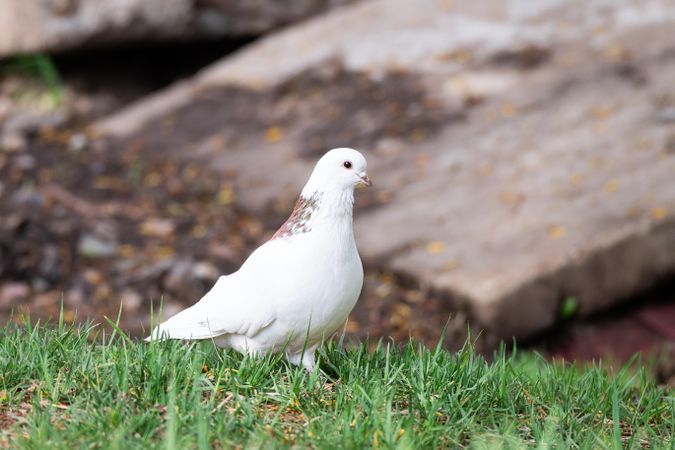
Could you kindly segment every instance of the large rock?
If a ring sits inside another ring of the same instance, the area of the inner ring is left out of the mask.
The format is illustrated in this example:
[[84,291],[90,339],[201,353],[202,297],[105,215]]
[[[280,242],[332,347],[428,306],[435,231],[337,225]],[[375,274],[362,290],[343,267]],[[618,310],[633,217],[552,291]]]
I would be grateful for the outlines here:
[[208,69],[191,80],[165,90],[97,124],[100,131],[110,136],[117,147],[166,149],[167,154],[199,160],[217,170],[237,174],[236,199],[252,211],[285,210],[301,186],[318,155],[331,146],[354,146],[366,152],[376,190],[367,196],[355,225],[364,260],[416,281],[499,336],[528,336],[556,322],[564,299],[566,311],[595,312],[675,273],[675,32],[675,11],[668,0],[547,1],[465,2],[383,0],[354,5],[273,35]]
[[188,39],[226,36],[231,37],[254,36],[325,10],[332,6],[346,3],[350,0],[297,0],[278,2],[271,0],[248,0],[246,2],[227,0],[4,0],[0,4],[0,58],[18,53],[28,52],[62,50],[71,48],[134,41],[156,41],[170,39]]

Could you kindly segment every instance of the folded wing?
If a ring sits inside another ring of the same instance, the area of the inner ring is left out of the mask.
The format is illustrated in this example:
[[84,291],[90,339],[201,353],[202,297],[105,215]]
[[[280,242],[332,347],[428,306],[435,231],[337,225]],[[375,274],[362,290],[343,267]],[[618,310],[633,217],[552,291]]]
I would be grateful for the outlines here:
[[146,341],[161,339],[206,339],[228,334],[235,334],[253,337],[262,329],[274,322],[274,313],[273,308],[261,304],[259,290],[244,285],[240,277],[234,274],[229,276],[221,276],[208,293],[196,304],[172,317],[155,328]]

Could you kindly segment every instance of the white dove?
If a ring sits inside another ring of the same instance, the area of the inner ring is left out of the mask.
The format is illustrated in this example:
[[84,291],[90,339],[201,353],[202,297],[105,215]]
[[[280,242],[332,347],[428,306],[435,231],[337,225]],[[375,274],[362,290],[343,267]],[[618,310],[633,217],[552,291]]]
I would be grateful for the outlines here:
[[155,328],[146,341],[161,339],[213,339],[219,346],[254,355],[284,350],[290,362],[311,371],[315,365],[315,351],[322,339],[330,336],[346,319],[358,299],[363,284],[363,269],[353,236],[352,215],[355,187],[360,184],[371,186],[365,158],[358,151],[348,148],[337,148],[326,153],[317,163],[290,216],[271,239],[256,249],[236,272],[219,278],[213,287],[199,302],[177,314]]

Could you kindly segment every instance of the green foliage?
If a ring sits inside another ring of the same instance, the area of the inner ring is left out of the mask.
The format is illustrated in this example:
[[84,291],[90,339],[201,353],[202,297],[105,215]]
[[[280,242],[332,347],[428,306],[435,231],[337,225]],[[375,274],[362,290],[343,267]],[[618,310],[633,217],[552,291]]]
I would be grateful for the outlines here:
[[571,318],[577,312],[578,306],[578,302],[577,298],[573,296],[569,296],[564,299],[560,307],[560,318],[565,319]]
[[34,79],[40,83],[46,90],[51,99],[53,108],[59,105],[63,96],[63,87],[61,79],[57,69],[50,57],[48,55],[39,53],[40,54],[31,54],[19,55],[4,63],[0,67],[0,75],[4,75],[15,74]]
[[467,346],[455,354],[440,348],[429,350],[410,344],[402,348],[381,342],[371,351],[366,343],[344,348],[332,341],[322,347],[320,359],[321,370],[310,374],[285,362],[278,354],[254,359],[216,348],[210,341],[187,344],[174,341],[148,344],[130,339],[117,328],[111,337],[93,327],[58,325],[52,328],[39,325],[9,325],[0,331],[0,444],[17,448],[207,448],[216,447],[387,448],[518,448],[531,445],[563,448],[672,447],[675,426],[673,393],[653,385],[643,371],[626,368],[610,376],[600,367],[584,368],[550,363],[534,353],[508,354],[502,347],[490,363]]

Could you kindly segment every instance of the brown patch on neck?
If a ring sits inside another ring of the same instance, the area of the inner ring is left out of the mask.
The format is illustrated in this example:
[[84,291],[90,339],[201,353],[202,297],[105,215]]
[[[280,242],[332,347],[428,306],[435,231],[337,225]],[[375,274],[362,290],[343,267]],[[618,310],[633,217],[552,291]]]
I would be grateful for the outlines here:
[[285,221],[272,237],[271,240],[287,238],[299,234],[305,233],[311,231],[308,223],[318,206],[318,199],[314,196],[308,199],[301,196],[296,202],[292,212],[288,219]]

